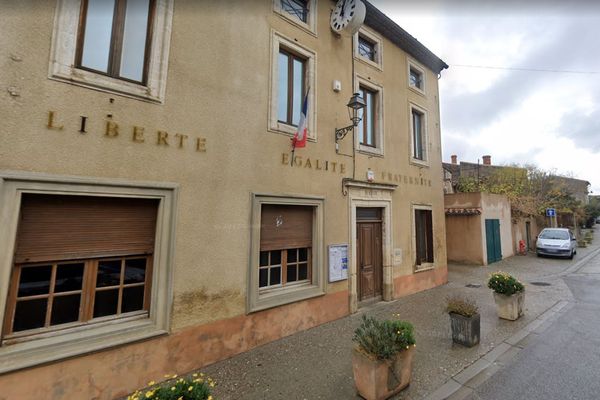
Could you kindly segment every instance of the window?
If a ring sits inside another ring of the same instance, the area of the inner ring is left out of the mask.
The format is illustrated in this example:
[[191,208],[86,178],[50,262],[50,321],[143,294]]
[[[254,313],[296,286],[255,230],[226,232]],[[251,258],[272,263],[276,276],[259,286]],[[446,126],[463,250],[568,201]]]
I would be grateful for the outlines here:
[[316,4],[317,0],[273,0],[273,8],[276,13],[291,23],[311,34],[316,36],[316,13],[312,11],[316,9]]
[[415,209],[415,223],[416,263],[417,267],[422,267],[434,263],[433,246],[432,214],[432,211],[428,209]]
[[408,86],[415,91],[420,94],[425,94],[425,70],[415,62],[409,59],[408,64]]
[[280,2],[281,10],[287,13],[293,17],[305,23],[307,22],[309,9],[308,8],[308,0],[279,0]]
[[299,122],[304,99],[307,93],[308,99],[307,119],[308,141],[315,141],[317,137],[316,130],[316,93],[318,89],[316,85],[316,54],[311,50],[300,45],[292,39],[286,38],[272,30],[272,44],[271,87],[269,99],[268,122],[268,131],[291,136],[295,134]]
[[[151,274],[151,258],[153,250],[157,210],[156,200],[109,198],[85,196],[36,195],[24,194],[22,201],[13,274],[6,319],[4,339],[20,332],[34,334],[61,327],[65,324],[86,323],[101,317],[126,315],[131,312],[142,311],[147,315],[149,300],[147,276]],[[121,254],[127,257],[101,257],[109,254]]]
[[362,119],[358,127],[359,144],[368,146],[376,147],[375,131],[376,119],[375,111],[376,103],[376,93],[366,88],[361,86],[359,92],[366,104],[364,109],[359,110],[358,114]]
[[382,39],[378,34],[365,27],[361,27],[358,33],[355,34],[353,42],[354,44],[354,57],[358,60],[363,62],[382,71],[383,67],[382,56]]
[[415,108],[411,109],[412,131],[412,139],[413,149],[412,154],[413,158],[422,161],[426,160],[425,148],[424,131],[424,114]]
[[148,55],[152,22],[155,6],[155,0],[83,0],[82,5],[77,48],[77,67],[105,74],[112,77],[142,83],[146,83],[147,73]]
[[284,49],[280,49],[279,53],[278,74],[278,121],[290,125],[297,126],[299,122],[305,90],[305,60]]
[[324,278],[320,266],[321,254],[319,247],[322,236],[322,199],[282,198],[263,196],[256,196],[254,200],[254,213],[260,220],[260,224],[253,224],[253,256],[250,264],[249,297],[248,301],[250,312],[316,296],[324,293]]
[[375,44],[363,36],[359,34],[358,43],[358,54],[363,57],[367,58],[368,60],[375,61]]
[[88,87],[106,90],[157,102],[164,101],[172,16],[173,0],[58,0],[51,53],[50,78]]
[[0,265],[0,319],[2,326],[0,349],[0,374],[164,334],[169,331],[171,300],[171,272],[176,192],[177,186],[163,183],[138,185],[124,182],[13,172],[0,174],[0,210],[4,223],[0,225]]

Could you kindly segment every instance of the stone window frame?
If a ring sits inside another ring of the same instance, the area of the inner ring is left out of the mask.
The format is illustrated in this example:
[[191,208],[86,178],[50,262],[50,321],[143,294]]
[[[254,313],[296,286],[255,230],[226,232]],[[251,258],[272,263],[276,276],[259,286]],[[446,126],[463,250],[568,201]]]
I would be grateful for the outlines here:
[[[324,197],[312,196],[287,195],[252,193],[251,224],[251,235],[250,258],[248,263],[247,296],[247,313],[255,312],[324,295],[326,294],[326,287],[324,267],[324,242],[323,238],[324,210]],[[308,285],[293,285],[276,290],[270,290],[263,293],[259,292],[259,266],[260,244],[261,214],[261,208],[265,204],[310,206],[316,209],[313,217],[312,264],[311,269],[312,283]]]
[[283,123],[278,121],[278,115],[277,108],[279,83],[278,74],[278,64],[279,50],[281,47],[298,55],[305,58],[305,87],[310,88],[308,95],[308,133],[307,137],[308,141],[317,142],[316,122],[317,118],[317,109],[316,100],[317,84],[316,68],[317,56],[316,52],[302,45],[274,30],[271,30],[271,60],[270,83],[268,118],[268,131],[286,135],[292,137],[296,133],[297,127]]
[[[380,71],[383,71],[383,43],[382,38],[373,31],[366,28],[367,27],[362,26],[359,30],[353,37],[353,53],[355,59],[375,68]],[[371,60],[359,54],[358,48],[360,35],[366,39],[374,44],[375,60]]]
[[426,210],[431,211],[432,215],[432,241],[435,242],[435,222],[433,212],[433,208],[431,204],[413,203],[411,205],[411,220],[412,240],[411,263],[413,267],[413,272],[419,272],[433,269],[435,266],[436,255],[435,252],[435,244],[433,244],[433,255],[434,263],[424,263],[420,265],[416,265],[416,254],[417,250],[416,237],[416,227],[415,210]]
[[[408,131],[410,136],[409,141],[410,145],[409,152],[409,163],[423,167],[430,167],[430,147],[428,129],[428,113],[427,109],[413,102],[409,102],[408,107],[408,120],[409,126]],[[423,142],[425,147],[424,151],[425,159],[423,160],[415,158],[413,153],[414,143],[414,130],[412,116],[413,109],[422,114],[422,126]]]
[[172,296],[172,284],[176,213],[177,209],[178,185],[170,183],[143,182],[53,175],[39,173],[0,171],[0,320],[4,321],[11,274],[13,270],[13,251],[16,244],[16,238],[22,194],[26,193],[41,194],[103,196],[110,197],[128,197],[158,199],[159,203],[157,220],[149,317],[116,319],[91,325],[79,326],[39,336],[34,340],[0,346],[0,374],[20,369],[101,350],[169,333]]
[[172,26],[173,6],[174,0],[156,0],[156,7],[152,29],[151,49],[148,62],[147,83],[144,85],[115,78],[75,67],[75,60],[81,8],[81,0],[57,0],[51,46],[48,77],[51,79],[101,91],[139,99],[160,104],[164,103],[166,90],[170,41]]
[[[375,128],[375,147],[361,144],[360,140],[357,136],[355,142],[357,151],[373,156],[384,157],[384,143],[385,139],[384,134],[385,131],[384,126],[384,90],[382,86],[368,79],[364,78],[360,75],[356,74],[354,93],[359,92],[361,85],[376,93],[376,107],[375,111],[376,115]],[[354,129],[356,135],[358,135],[359,129]]]
[[[421,95],[426,96],[426,80],[425,67],[424,67],[415,61],[407,57],[407,85],[409,89]],[[411,68],[417,71],[421,74],[422,84],[423,88],[422,89],[415,86],[411,85],[410,74]]]
[[281,4],[281,0],[273,0],[273,11],[278,15],[287,21],[310,34],[317,37],[317,5],[318,7],[317,0],[307,0],[308,15],[306,22],[301,21],[282,9]]

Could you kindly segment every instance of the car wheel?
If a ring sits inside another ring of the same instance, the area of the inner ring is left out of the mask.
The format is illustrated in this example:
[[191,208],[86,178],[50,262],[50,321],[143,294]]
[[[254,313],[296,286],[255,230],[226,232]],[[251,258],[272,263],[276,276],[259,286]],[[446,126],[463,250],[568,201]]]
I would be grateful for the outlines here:
[[539,253],[536,253],[537,257],[541,257],[543,256]]
[[572,249],[570,256],[568,257],[571,261],[574,257],[574,252]]

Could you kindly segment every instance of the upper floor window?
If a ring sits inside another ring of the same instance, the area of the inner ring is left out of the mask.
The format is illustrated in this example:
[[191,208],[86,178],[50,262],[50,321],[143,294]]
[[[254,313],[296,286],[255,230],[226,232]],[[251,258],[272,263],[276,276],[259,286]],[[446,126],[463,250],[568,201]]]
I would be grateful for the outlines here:
[[426,145],[425,122],[425,113],[415,108],[411,107],[412,135],[412,158],[418,160],[422,161],[426,161]]
[[295,18],[305,23],[308,21],[309,5],[308,0],[280,0],[280,5],[282,10],[290,15]]
[[377,93],[365,87],[360,86],[359,92],[366,105],[365,109],[359,110],[359,115],[362,119],[358,127],[359,144],[369,146],[376,147],[376,111]]
[[306,60],[299,56],[280,47],[278,62],[278,100],[277,109],[278,121],[290,125],[297,126],[299,122],[303,99],[305,92],[305,80]]
[[425,94],[425,70],[421,67],[411,60],[408,60],[408,83],[410,88],[416,91],[421,94]]
[[57,0],[56,14],[51,51],[49,78],[77,85],[107,91],[156,102],[163,102],[166,91],[166,78],[168,70],[169,37],[172,29],[173,0]]
[[113,77],[141,83],[145,83],[147,79],[148,54],[150,50],[150,36],[155,4],[155,0],[83,0],[81,14],[77,47],[76,64],[78,68],[87,69]]
[[368,59],[375,62],[375,51],[376,45],[365,37],[359,34],[358,43],[358,51],[359,55]]

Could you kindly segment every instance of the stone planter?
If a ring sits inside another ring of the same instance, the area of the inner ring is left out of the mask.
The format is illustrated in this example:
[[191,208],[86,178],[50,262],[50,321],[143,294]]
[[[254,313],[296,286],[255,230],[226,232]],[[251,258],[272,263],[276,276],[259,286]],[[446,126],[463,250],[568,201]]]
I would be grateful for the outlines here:
[[500,318],[514,321],[520,317],[523,313],[523,308],[525,296],[525,292],[521,291],[510,296],[505,295],[494,292],[494,297],[497,307],[497,313]]
[[480,340],[480,314],[477,314],[471,317],[466,317],[462,315],[454,313],[449,314],[451,320],[452,336],[454,342],[467,347],[472,347],[478,344]]
[[367,400],[384,400],[398,393],[409,385],[411,378],[413,359],[415,348],[411,346],[410,348],[397,354],[395,358],[388,360],[379,360],[373,359],[357,349],[353,348],[352,359],[353,373],[356,387],[360,396]]

